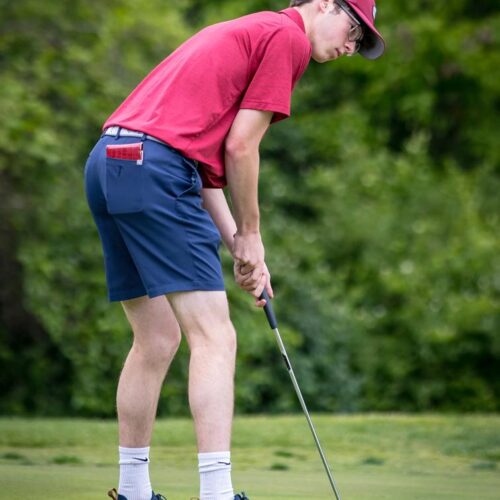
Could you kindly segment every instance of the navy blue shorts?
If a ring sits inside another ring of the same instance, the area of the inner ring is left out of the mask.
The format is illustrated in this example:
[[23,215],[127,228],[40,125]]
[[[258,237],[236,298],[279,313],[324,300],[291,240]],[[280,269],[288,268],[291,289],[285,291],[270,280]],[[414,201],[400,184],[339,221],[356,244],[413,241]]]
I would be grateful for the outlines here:
[[[88,202],[100,235],[103,248],[109,300],[122,301],[146,295],[153,297],[174,292],[200,290],[224,290],[220,258],[218,253],[221,237],[208,212],[203,208],[200,194],[201,182],[196,163],[172,148],[146,138],[102,136],[92,151],[85,167],[85,184]],[[134,160],[106,157],[106,145],[142,143],[143,155],[142,164]]]

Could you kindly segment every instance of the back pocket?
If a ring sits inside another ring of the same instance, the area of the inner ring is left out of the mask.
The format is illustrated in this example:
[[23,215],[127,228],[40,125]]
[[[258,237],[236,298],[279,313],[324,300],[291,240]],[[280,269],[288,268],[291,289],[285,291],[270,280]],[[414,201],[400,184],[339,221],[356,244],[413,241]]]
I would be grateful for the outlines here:
[[142,211],[144,207],[144,197],[143,193],[144,175],[142,142],[134,144],[116,145],[106,147],[106,191],[107,209],[110,214],[119,214],[136,213]]

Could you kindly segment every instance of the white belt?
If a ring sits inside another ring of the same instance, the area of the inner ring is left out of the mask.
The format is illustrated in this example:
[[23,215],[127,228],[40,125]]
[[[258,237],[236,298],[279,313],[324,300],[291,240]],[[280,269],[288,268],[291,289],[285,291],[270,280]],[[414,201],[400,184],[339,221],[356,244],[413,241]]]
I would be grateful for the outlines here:
[[104,131],[104,135],[108,136],[129,137],[145,137],[146,139],[154,141],[167,146],[171,147],[170,145],[163,141],[153,136],[142,133],[142,132],[130,130],[117,126],[113,126],[108,128]]

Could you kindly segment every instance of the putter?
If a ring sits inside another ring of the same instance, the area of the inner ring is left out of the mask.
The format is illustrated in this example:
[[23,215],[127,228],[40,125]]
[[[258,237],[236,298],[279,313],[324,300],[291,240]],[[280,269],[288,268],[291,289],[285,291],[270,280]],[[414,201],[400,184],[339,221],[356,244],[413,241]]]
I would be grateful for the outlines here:
[[310,416],[301,392],[294,373],[284,345],[278,330],[278,325],[271,303],[269,296],[265,288],[260,298],[266,300],[266,305],[263,307],[268,321],[271,328],[274,332],[284,361],[301,406],[305,415],[315,442],[334,494],[337,500],[341,500],[341,498],[337,488],[329,465],[321,446]]

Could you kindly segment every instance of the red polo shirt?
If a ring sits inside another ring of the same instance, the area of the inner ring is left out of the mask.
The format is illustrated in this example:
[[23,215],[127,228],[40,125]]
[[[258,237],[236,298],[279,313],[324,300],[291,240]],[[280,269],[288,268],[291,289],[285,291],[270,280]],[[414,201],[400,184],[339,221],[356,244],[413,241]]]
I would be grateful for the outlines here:
[[226,185],[224,162],[224,142],[239,109],[274,111],[273,123],[290,116],[292,90],[304,72],[310,60],[312,47],[306,35],[302,17],[296,9],[290,8],[279,12],[261,12],[209,26],[190,38],[153,70],[106,121],[104,128],[115,125],[143,132],[161,139],[182,152],[185,156],[199,161],[204,187],[222,188]]

